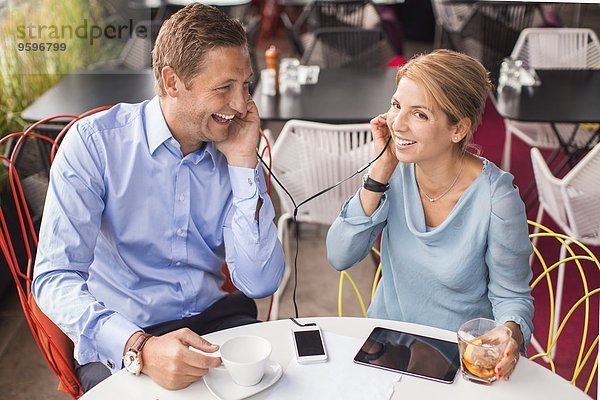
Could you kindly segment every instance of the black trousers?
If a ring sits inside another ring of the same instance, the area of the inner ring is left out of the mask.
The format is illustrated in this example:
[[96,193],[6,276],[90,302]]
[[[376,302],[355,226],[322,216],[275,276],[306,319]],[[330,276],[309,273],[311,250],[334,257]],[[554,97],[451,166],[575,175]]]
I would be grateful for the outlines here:
[[[144,328],[145,332],[158,336],[186,327],[198,334],[202,335],[217,331],[258,322],[256,302],[238,291],[229,294],[212,305],[200,314],[183,319],[164,322]],[[75,372],[80,381],[83,391],[86,392],[111,375],[110,371],[102,362],[94,362],[82,365],[75,362]]]

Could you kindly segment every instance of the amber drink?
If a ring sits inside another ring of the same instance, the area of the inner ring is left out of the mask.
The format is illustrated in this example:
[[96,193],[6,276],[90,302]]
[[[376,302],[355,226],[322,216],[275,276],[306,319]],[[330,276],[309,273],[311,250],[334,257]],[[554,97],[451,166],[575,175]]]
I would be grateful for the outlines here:
[[477,318],[464,323],[459,329],[457,334],[461,363],[461,369],[463,377],[468,380],[480,383],[489,384],[496,380],[496,376],[495,367],[502,358],[506,347],[512,335],[512,333],[509,328],[493,320],[482,318]]

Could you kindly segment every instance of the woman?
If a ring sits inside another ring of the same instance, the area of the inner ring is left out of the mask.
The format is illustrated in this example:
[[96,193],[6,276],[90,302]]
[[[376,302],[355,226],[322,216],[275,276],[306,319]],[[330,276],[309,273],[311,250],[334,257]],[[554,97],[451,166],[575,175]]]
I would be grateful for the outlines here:
[[488,317],[504,323],[513,331],[513,337],[502,360],[495,369],[498,378],[508,379],[532,332],[533,304],[529,282],[532,276],[528,261],[531,250],[524,207],[510,174],[502,171],[489,161],[466,150],[481,117],[490,85],[487,72],[479,62],[469,56],[446,50],[439,50],[412,59],[397,72],[397,86],[389,111],[371,120],[376,155],[380,153],[391,135],[390,143],[364,180],[364,186],[343,205],[342,211],[328,232],[327,245],[329,262],[338,270],[346,269],[364,258],[382,230],[382,278],[368,313],[368,317],[408,321],[456,331],[463,322],[476,317]]

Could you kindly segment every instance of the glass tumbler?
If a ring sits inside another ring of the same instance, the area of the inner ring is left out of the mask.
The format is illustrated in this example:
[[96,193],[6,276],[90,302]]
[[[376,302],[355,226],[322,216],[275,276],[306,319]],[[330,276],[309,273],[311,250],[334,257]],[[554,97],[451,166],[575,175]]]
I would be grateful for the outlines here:
[[280,63],[279,71],[280,83],[280,89],[282,93],[299,93],[301,89],[298,75],[298,71],[300,64],[299,60],[294,58],[283,58]]
[[476,318],[462,324],[457,332],[462,374],[465,379],[479,383],[489,384],[496,380],[495,367],[502,358],[506,347],[512,335],[511,330],[504,325],[493,320],[482,318]]
[[522,60],[514,60],[510,58],[505,58],[501,65],[498,87],[500,91],[510,91],[516,93],[521,93],[521,81],[520,77],[523,66]]

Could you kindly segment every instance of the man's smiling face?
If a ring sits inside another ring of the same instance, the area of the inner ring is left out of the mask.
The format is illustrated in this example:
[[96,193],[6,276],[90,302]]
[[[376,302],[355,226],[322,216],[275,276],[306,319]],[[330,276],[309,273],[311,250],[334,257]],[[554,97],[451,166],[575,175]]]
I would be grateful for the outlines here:
[[247,112],[247,103],[251,97],[249,93],[249,84],[252,74],[248,51],[245,47],[217,47],[207,52],[204,61],[204,66],[199,74],[193,78],[186,89],[181,83],[181,90],[177,98],[176,114],[180,125],[186,129],[182,134],[186,136],[187,142],[219,142],[227,139],[236,118],[244,118]]

